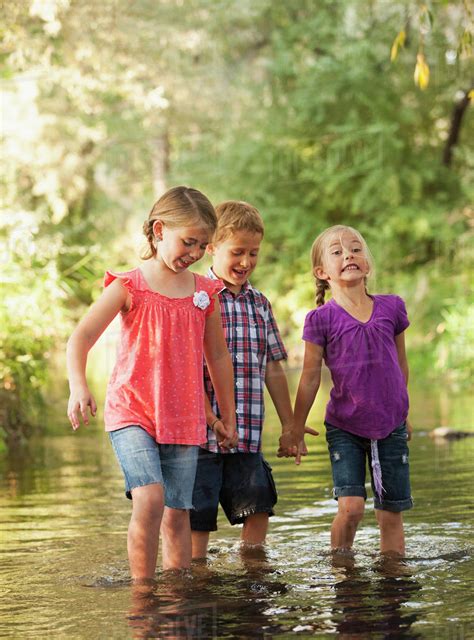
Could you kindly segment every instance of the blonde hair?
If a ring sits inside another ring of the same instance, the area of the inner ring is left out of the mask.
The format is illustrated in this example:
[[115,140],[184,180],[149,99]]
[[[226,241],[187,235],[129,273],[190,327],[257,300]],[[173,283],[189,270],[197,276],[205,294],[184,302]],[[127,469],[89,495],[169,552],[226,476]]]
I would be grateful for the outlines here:
[[259,212],[255,207],[244,201],[238,201],[231,200],[220,203],[216,207],[216,213],[218,221],[217,228],[214,235],[213,242],[216,243],[224,240],[232,234],[239,231],[245,231],[253,233],[260,233],[263,237],[264,233],[264,225],[263,220]]
[[170,228],[174,228],[201,223],[210,230],[213,235],[217,226],[217,219],[215,210],[212,204],[206,196],[198,190],[184,186],[177,186],[166,191],[152,207],[147,220],[143,223],[143,231],[148,243],[147,247],[142,253],[141,258],[145,260],[156,257],[157,252],[153,230],[154,221],[161,220]]
[[[330,287],[328,281],[318,278],[315,273],[315,269],[323,265],[324,254],[327,249],[327,240],[336,233],[341,235],[345,232],[350,232],[356,236],[363,248],[369,267],[369,271],[368,276],[372,276],[374,272],[374,263],[372,255],[364,238],[357,230],[352,227],[344,225],[335,225],[328,228],[318,235],[314,241],[311,250],[311,261],[313,272],[316,282],[316,304],[318,307],[323,305],[325,301],[325,293]],[[367,288],[367,276],[365,279],[366,290]]]

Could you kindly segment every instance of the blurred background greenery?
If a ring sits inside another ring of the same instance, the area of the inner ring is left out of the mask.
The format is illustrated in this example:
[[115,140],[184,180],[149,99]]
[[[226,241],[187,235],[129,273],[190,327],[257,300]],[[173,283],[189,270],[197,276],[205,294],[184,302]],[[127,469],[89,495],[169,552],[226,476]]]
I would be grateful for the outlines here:
[[2,179],[0,343],[0,440],[8,445],[27,438],[52,403],[62,411],[66,401],[62,354],[70,329],[100,291],[103,269],[135,266],[141,225],[154,201],[169,185],[186,184],[202,189],[215,203],[226,198],[246,199],[261,209],[266,225],[264,251],[253,281],[271,298],[294,363],[299,362],[301,323],[314,298],[308,258],[312,239],[327,225],[348,222],[365,234],[376,259],[377,275],[372,291],[397,293],[406,299],[412,324],[407,337],[412,372],[420,379],[441,384],[448,393],[467,392],[473,355],[474,307],[471,296],[473,171],[472,66],[473,14],[468,1],[419,2],[412,0],[120,0],[4,0],[2,19]]

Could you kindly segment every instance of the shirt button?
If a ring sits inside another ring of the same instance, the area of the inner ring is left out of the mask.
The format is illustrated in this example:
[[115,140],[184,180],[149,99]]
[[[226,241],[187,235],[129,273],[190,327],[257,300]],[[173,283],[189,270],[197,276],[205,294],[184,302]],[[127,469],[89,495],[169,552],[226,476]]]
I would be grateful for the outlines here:
[[238,379],[235,383],[237,387],[240,387],[241,385],[241,381],[239,380]]
[[240,354],[236,354],[236,360],[240,362],[242,360],[242,356]]

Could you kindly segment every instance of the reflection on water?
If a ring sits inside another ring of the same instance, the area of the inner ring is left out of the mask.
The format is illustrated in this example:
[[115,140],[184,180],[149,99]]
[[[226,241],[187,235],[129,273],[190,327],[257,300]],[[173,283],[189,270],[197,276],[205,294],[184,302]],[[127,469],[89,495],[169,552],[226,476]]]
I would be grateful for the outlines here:
[[[474,636],[471,612],[473,563],[473,465],[474,439],[438,445],[425,436],[415,436],[411,449],[412,477],[416,508],[406,514],[407,559],[401,560],[381,558],[378,553],[378,534],[371,501],[357,536],[353,555],[333,555],[328,551],[330,525],[336,508],[331,496],[330,468],[322,437],[311,442],[311,454],[298,469],[289,461],[269,457],[280,493],[276,516],[272,520],[266,551],[239,548],[239,531],[221,520],[219,533],[212,537],[208,562],[195,562],[190,572],[157,572],[156,581],[132,586],[128,576],[126,537],[130,505],[123,495],[121,476],[106,437],[98,430],[84,430],[80,433],[44,438],[0,460],[2,482],[0,498],[0,637],[134,638],[222,638],[321,637],[332,634],[342,638],[411,638],[466,639]],[[269,431],[265,445],[267,452],[276,450],[277,429]]]

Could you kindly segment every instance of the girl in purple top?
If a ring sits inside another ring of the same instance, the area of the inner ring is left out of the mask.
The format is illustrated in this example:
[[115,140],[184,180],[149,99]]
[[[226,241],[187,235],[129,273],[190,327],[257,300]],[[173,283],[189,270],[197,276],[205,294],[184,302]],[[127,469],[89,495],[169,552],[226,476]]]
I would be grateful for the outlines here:
[[[296,455],[298,464],[304,444],[304,425],[319,388],[323,358],[330,371],[333,383],[325,418],[326,436],[332,467],[335,498],[338,502],[338,511],[331,528],[331,545],[334,550],[351,549],[358,523],[363,517],[366,495],[365,485],[366,459],[369,459],[376,515],[381,535],[381,553],[405,553],[402,512],[413,505],[410,489],[407,441],[410,437],[411,428],[408,422],[408,367],[405,350],[404,332],[409,324],[403,300],[396,295],[368,295],[366,281],[372,269],[372,258],[362,235],[350,227],[338,225],[326,230],[316,238],[311,251],[313,271],[317,286],[316,308],[307,314],[304,328],[305,352],[303,370],[296,398],[294,429],[280,439],[279,455]],[[325,303],[325,293],[329,289],[333,298]]]

